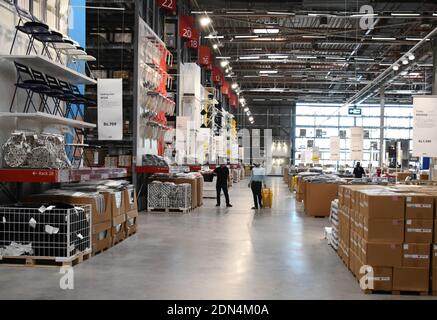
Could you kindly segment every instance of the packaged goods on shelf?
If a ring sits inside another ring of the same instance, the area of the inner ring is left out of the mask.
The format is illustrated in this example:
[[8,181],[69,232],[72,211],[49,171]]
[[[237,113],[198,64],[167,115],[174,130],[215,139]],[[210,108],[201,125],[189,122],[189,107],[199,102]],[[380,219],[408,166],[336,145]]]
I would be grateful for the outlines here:
[[192,194],[191,185],[187,183],[179,184],[180,185],[170,182],[166,182],[154,181],[148,185],[148,207],[154,209],[190,209],[192,204],[192,200],[191,196]]
[[118,156],[108,156],[106,157],[105,158],[105,167],[108,168],[117,168],[118,166]]
[[336,199],[331,202],[330,220],[332,225],[332,230],[333,246],[335,250],[338,250],[339,236],[339,215],[338,211],[339,211],[338,199]]
[[142,160],[142,164],[145,166],[168,166],[168,164],[164,158],[154,155],[146,154],[148,155],[143,155]]
[[[85,252],[91,249],[91,208],[87,205],[68,205],[63,203],[49,202],[44,204],[32,205],[28,204],[22,205],[0,206],[0,215],[1,219],[0,228],[0,248],[4,256],[14,252],[21,255],[39,257],[71,258],[77,254]],[[27,246],[28,249],[24,250],[22,246]]]
[[65,149],[64,137],[61,135],[46,133],[39,133],[28,131],[14,131],[6,142],[2,147],[4,163],[9,167],[14,168],[52,169],[63,169],[70,168],[71,164],[66,154]]

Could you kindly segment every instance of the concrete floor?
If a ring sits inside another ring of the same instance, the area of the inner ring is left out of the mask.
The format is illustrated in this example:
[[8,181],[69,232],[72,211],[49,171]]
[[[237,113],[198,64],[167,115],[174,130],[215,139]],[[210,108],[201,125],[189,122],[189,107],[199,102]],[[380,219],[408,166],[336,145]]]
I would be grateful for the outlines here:
[[274,192],[274,210],[265,209],[255,213],[251,210],[252,198],[246,180],[234,186],[230,193],[234,208],[215,208],[215,200],[206,200],[203,207],[188,214],[141,214],[139,232],[134,237],[74,268],[75,290],[60,290],[59,283],[61,276],[58,268],[29,268],[0,266],[0,299],[405,299],[409,298],[428,299],[432,297],[377,295],[362,295],[357,283],[324,239],[323,227],[329,224],[328,220],[305,217],[300,204],[296,204],[293,196],[279,178],[270,178]]

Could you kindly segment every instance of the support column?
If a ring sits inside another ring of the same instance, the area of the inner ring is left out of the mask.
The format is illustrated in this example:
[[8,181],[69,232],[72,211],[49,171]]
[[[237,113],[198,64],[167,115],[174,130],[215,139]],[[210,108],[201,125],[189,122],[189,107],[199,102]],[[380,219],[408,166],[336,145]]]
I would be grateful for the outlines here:
[[[437,95],[437,39],[435,36],[432,40],[433,61],[433,71],[432,90],[432,95]],[[437,179],[437,172],[434,168],[435,164],[437,164],[437,158],[431,158],[430,160],[429,175],[429,180],[434,181]]]
[[382,170],[384,155],[384,151],[385,145],[384,147],[385,118],[385,88],[383,87],[381,88],[380,89],[380,132],[379,143],[380,147],[379,152],[379,166]]
[[291,145],[289,149],[291,153],[291,164],[293,164],[294,165],[296,161],[295,156],[296,158],[296,105],[294,102],[293,104],[290,111],[291,115],[291,124],[290,137]]

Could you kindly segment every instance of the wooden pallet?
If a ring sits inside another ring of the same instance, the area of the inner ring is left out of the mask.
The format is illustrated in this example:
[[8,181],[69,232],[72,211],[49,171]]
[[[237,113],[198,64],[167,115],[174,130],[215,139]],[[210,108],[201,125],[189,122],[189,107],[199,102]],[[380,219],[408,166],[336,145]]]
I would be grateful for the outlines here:
[[72,267],[87,260],[92,257],[91,251],[79,253],[72,257],[66,260],[54,257],[37,257],[29,256],[7,257],[2,257],[0,260],[0,265],[18,267],[16,266],[25,267]]
[[194,209],[190,208],[150,208],[149,207],[148,212],[171,213],[188,213],[192,211]]
[[429,292],[427,291],[404,291],[394,290],[390,291],[372,290],[368,289],[366,290],[362,290],[364,294],[387,294],[398,295],[402,295],[429,296]]
[[127,238],[122,238],[124,239],[120,239],[118,240],[113,242],[113,246],[117,245],[125,240]]
[[104,248],[98,251],[92,253],[92,255],[93,257],[102,253],[105,252],[111,248],[112,247],[106,247],[108,248]]

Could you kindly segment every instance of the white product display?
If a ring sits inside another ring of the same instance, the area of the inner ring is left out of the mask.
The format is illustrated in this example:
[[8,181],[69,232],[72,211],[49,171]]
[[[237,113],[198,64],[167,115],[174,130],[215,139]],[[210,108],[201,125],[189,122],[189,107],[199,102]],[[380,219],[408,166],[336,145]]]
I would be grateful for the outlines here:
[[361,161],[363,158],[363,128],[361,127],[354,127],[352,128],[351,129],[351,136],[350,145],[351,159],[349,160],[354,160]]
[[437,113],[436,108],[437,100],[437,96],[416,96],[413,100],[414,107],[413,130],[413,156],[437,157]]
[[98,79],[98,134],[99,140],[123,140],[123,96],[122,79]]

